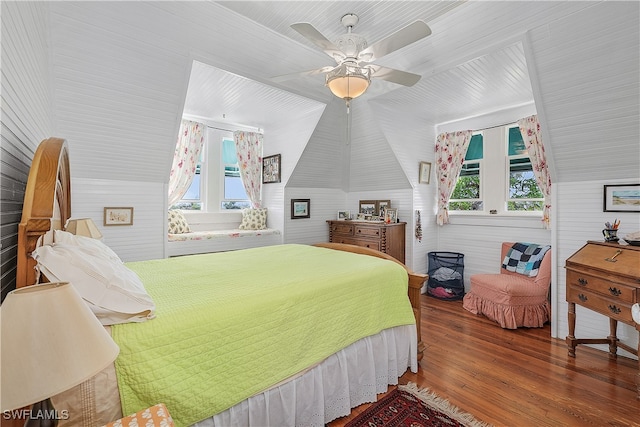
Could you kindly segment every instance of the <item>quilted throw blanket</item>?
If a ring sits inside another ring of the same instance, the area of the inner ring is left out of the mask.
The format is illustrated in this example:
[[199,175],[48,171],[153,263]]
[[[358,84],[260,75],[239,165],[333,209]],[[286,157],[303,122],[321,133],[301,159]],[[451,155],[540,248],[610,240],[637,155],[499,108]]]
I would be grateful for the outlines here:
[[529,277],[534,277],[537,275],[540,265],[545,254],[550,248],[549,244],[544,246],[530,243],[519,243],[514,243],[507,253],[503,261],[502,268],[525,275]]
[[306,245],[278,245],[244,250],[126,263],[141,278],[156,305],[156,318],[149,322],[114,325],[111,333],[121,350],[115,364],[124,414],[130,414],[160,402],[166,403],[177,426],[190,425],[218,413],[323,360],[330,355],[360,339],[394,326],[413,324],[415,320],[407,295],[408,275],[402,266],[387,260]]

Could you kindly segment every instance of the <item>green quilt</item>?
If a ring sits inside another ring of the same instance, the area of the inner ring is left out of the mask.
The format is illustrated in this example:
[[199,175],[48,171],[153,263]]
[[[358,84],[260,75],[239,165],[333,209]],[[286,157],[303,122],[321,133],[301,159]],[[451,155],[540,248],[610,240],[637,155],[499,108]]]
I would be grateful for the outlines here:
[[127,263],[128,267],[139,275],[156,305],[156,318],[147,322],[114,325],[111,334],[120,347],[116,368],[124,415],[159,403],[165,403],[178,426],[187,426],[216,414],[314,364],[358,340],[387,328],[416,322],[407,295],[408,280],[406,271],[399,264],[377,258],[304,245],[287,244],[246,250]]

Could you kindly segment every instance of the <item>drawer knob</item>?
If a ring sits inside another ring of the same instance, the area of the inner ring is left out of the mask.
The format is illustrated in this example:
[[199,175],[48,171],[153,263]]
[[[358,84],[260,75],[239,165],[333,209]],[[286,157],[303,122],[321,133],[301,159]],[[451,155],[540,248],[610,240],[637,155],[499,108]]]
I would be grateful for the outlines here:
[[621,309],[614,305],[609,305],[608,307],[610,311],[614,314],[619,314],[621,311]]
[[578,281],[579,284],[583,286],[587,285],[588,283],[588,281],[587,280],[583,278],[579,278]]
[[588,300],[587,296],[583,294],[579,294],[578,297],[581,300],[579,301],[586,302]]
[[614,296],[620,296],[622,292],[618,289],[614,287],[610,287],[609,290],[610,294]]

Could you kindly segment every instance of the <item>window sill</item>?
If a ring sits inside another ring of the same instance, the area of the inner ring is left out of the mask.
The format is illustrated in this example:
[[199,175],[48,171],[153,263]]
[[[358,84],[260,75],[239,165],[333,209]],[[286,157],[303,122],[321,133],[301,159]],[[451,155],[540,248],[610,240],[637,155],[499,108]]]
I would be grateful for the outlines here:
[[488,226],[495,227],[506,227],[529,228],[542,229],[542,215],[514,215],[504,214],[500,215],[492,214],[479,214],[471,213],[467,214],[451,213],[449,215],[449,224],[456,225]]

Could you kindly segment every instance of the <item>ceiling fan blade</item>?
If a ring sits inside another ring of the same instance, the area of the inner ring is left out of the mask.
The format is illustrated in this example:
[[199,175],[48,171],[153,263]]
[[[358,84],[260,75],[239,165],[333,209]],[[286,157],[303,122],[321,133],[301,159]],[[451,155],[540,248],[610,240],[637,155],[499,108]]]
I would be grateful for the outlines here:
[[332,42],[329,40],[312,25],[309,23],[302,22],[304,23],[295,23],[291,25],[291,28],[295,30],[321,49],[328,55],[338,62],[345,58],[345,54]]
[[377,78],[388,81],[398,84],[406,86],[412,86],[416,83],[421,79],[420,75],[395,69],[390,68],[372,64],[366,66],[372,69],[372,77]]
[[370,62],[419,40],[431,34],[431,30],[425,22],[418,20],[407,26],[369,46],[358,54],[358,61]]
[[272,77],[271,80],[277,83],[280,83],[286,81],[304,76],[312,76],[320,74],[327,73],[337,67],[335,66],[326,66],[328,67],[323,67],[319,69],[305,71],[293,73]]

